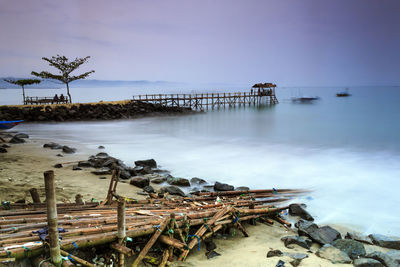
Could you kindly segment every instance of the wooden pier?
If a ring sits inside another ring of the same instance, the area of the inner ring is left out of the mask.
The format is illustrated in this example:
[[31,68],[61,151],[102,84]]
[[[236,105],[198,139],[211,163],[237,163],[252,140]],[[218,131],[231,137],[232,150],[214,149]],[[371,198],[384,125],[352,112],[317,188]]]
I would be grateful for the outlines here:
[[224,108],[227,107],[245,106],[265,104],[275,104],[279,103],[275,93],[275,89],[276,85],[272,84],[256,84],[250,92],[222,93],[213,93],[191,94],[150,94],[133,96],[133,101],[138,101],[166,106],[179,107],[186,107],[199,110]]

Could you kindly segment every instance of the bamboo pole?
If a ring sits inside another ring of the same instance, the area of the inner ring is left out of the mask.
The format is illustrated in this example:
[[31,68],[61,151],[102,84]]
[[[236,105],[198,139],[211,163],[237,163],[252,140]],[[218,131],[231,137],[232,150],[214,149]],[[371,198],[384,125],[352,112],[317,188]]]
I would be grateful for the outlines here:
[[36,188],[31,188],[29,191],[31,196],[34,203],[35,204],[40,204],[41,202],[38,192]]
[[54,171],[50,170],[45,172],[44,171],[45,188],[46,196],[47,214],[48,230],[49,234],[50,254],[50,258],[51,262],[57,266],[61,266],[62,261],[61,259],[59,241],[59,237],[57,219],[56,197],[55,193],[54,176]]
[[167,263],[169,257],[169,253],[167,249],[165,249],[163,253],[162,259],[160,265],[159,263],[158,267],[165,267]]
[[77,257],[77,256],[72,255],[69,253],[63,250],[60,250],[60,252],[62,256],[71,258],[72,260],[83,265],[84,266],[91,267],[95,267],[95,265],[90,263],[87,261]]
[[[126,229],[125,210],[125,201],[123,200],[119,200],[118,203],[118,243],[122,246],[126,236]],[[124,255],[123,253],[119,253],[119,266],[122,267],[124,266]]]

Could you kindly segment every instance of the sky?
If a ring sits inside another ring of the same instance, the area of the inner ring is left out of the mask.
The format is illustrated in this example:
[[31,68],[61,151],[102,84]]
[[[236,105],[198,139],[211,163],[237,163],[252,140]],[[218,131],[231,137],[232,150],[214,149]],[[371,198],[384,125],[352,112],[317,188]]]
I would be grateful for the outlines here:
[[282,86],[313,86],[400,85],[400,0],[151,0],[71,0],[65,1],[43,0],[0,0],[0,76],[29,77],[31,71],[52,70],[41,58],[60,54],[70,58],[91,56],[89,62],[79,71],[96,70],[90,79],[113,80],[141,80],[181,82],[199,84],[219,83],[240,85],[258,82],[274,82]]

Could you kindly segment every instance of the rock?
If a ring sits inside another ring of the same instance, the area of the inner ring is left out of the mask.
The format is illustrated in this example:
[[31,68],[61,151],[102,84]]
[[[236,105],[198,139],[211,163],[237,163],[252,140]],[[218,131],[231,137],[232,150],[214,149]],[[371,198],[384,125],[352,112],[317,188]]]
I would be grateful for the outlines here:
[[107,168],[103,168],[99,170],[92,171],[90,172],[96,175],[108,175],[112,173],[111,169]]
[[207,256],[207,259],[210,259],[217,256],[218,256],[222,255],[218,253],[213,250],[212,251],[208,251],[204,254]]
[[345,237],[346,239],[350,239],[358,241],[364,243],[372,245],[373,244],[371,239],[367,236],[364,236],[358,233],[352,232],[347,232],[346,236]]
[[58,163],[59,164],[56,164],[52,167],[57,168],[62,168],[63,167],[62,164]]
[[298,216],[303,219],[309,221],[314,221],[314,218],[305,210],[301,204],[290,204],[289,207],[289,214],[293,216]]
[[166,193],[167,192],[172,195],[178,195],[184,197],[185,195],[185,193],[179,188],[175,186],[171,185],[169,186],[165,186],[160,189],[161,194],[162,193]]
[[123,169],[121,170],[120,168],[120,177],[121,179],[125,179],[126,180],[131,178],[131,176],[129,172],[129,171]]
[[366,258],[359,258],[354,260],[353,265],[356,267],[384,267],[384,265],[380,264],[382,263],[374,259]]
[[249,191],[250,189],[251,188],[244,186],[240,186],[242,187],[237,187],[233,190],[238,191]]
[[145,192],[150,193],[155,193],[155,191],[153,187],[149,185],[147,187],[146,185],[143,189]]
[[82,168],[81,168],[77,165],[73,165],[72,168],[72,170],[76,171],[77,170],[82,170]]
[[130,180],[130,184],[136,186],[140,188],[145,188],[143,187],[149,186],[149,182],[150,182],[149,178],[145,177],[135,177]]
[[15,203],[24,204],[26,203],[26,200],[24,199],[20,199],[16,201],[15,202]]
[[151,182],[156,184],[160,184],[167,181],[167,178],[165,177],[157,177],[159,178],[155,178],[151,179]]
[[16,136],[15,136],[8,142],[11,143],[16,144],[25,143],[25,140]]
[[399,267],[399,264],[393,259],[389,256],[384,253],[377,251],[375,251],[364,256],[367,258],[371,258],[376,260],[380,262],[385,266],[390,267]]
[[6,148],[0,147],[0,153],[7,153],[7,149]]
[[357,241],[349,239],[338,239],[332,243],[333,246],[339,249],[347,254],[351,259],[355,259],[366,255],[366,252],[364,247],[363,244]]
[[231,185],[217,182],[215,182],[214,186],[214,190],[217,191],[233,191],[234,189],[235,188]]
[[135,161],[135,165],[138,166],[147,166],[151,168],[157,168],[157,164],[155,160],[153,159],[149,159],[147,160],[141,160]]
[[397,262],[398,263],[400,264],[400,251],[398,250],[390,250],[385,254],[387,255]]
[[400,250],[400,239],[395,239],[384,235],[378,234],[370,234],[369,236],[374,244],[382,247]]
[[52,143],[47,143],[43,145],[44,148],[57,149],[62,149],[62,146],[60,144],[51,142]]
[[96,158],[105,159],[110,158],[110,157],[107,153],[103,152],[99,152],[101,153],[96,154]]
[[136,193],[136,194],[145,196],[149,196],[149,194],[145,192],[139,192],[141,191],[137,192]]
[[173,177],[172,176],[167,178],[167,183],[171,185],[182,186],[190,186],[190,183],[188,179],[183,178]]
[[78,164],[79,167],[92,167],[92,163],[88,161],[79,161]]
[[6,148],[10,148],[12,146],[6,145],[8,144],[4,144],[0,147]]
[[65,157],[61,154],[56,154],[57,157]]
[[100,179],[108,179],[106,177],[102,176],[100,177],[98,178]]
[[342,263],[342,264],[347,263],[351,263],[351,259],[350,258],[346,253],[335,247],[329,244],[324,244],[316,253],[316,255],[320,257],[331,261],[331,262],[335,264]]
[[216,249],[216,244],[211,240],[206,240],[208,241],[204,241],[205,245],[206,245],[206,249],[207,251],[211,251]]
[[322,245],[331,243],[335,240],[340,239],[341,237],[340,233],[336,230],[329,226],[324,226],[320,228],[315,224],[305,220],[302,219],[294,225],[298,228],[298,231],[299,235],[302,235],[310,237],[313,241],[318,243]]
[[308,255],[304,253],[289,253],[285,252],[284,251],[283,256],[287,256],[295,260],[300,260],[304,259],[308,257]]
[[22,138],[29,138],[29,135],[24,133],[19,133],[15,135],[15,137]]
[[202,179],[197,177],[194,177],[190,179],[190,183],[192,184],[196,184],[201,185],[199,184],[204,184],[208,183],[206,181]]
[[289,248],[293,248],[289,246],[292,244],[295,244],[304,248],[309,249],[311,244],[311,241],[308,239],[303,237],[297,236],[284,236],[286,237],[282,237],[281,239],[284,243],[285,246]]
[[75,153],[76,149],[74,148],[69,147],[67,146],[63,146],[62,149],[63,152],[69,154]]
[[289,262],[292,266],[296,267],[300,265],[301,261],[301,259],[296,259],[294,260]]
[[105,149],[105,147],[101,145],[97,147],[99,148],[97,149]]
[[285,262],[281,260],[279,260],[275,267],[284,267],[285,266]]
[[284,254],[279,250],[272,250],[268,251],[266,258],[267,256],[267,258],[270,257],[278,256],[282,256]]

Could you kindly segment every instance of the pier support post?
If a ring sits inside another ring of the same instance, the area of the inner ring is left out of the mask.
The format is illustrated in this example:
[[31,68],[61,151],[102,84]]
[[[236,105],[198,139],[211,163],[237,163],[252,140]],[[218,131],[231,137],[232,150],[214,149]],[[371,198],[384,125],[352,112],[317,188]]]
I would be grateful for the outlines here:
[[[117,218],[118,222],[118,243],[122,246],[126,236],[126,228],[125,209],[125,201],[122,199],[121,198],[118,202]],[[124,266],[124,255],[123,253],[119,253],[119,266],[122,267]]]
[[61,266],[62,260],[61,262],[59,239],[58,226],[57,217],[57,213],[56,200],[54,180],[54,171],[50,170],[45,172],[44,173],[45,188],[46,196],[47,216],[48,230],[49,234],[50,252],[50,258],[51,262],[57,266]]
[[38,192],[36,188],[31,188],[29,191],[30,193],[34,204],[40,204],[41,202]]

